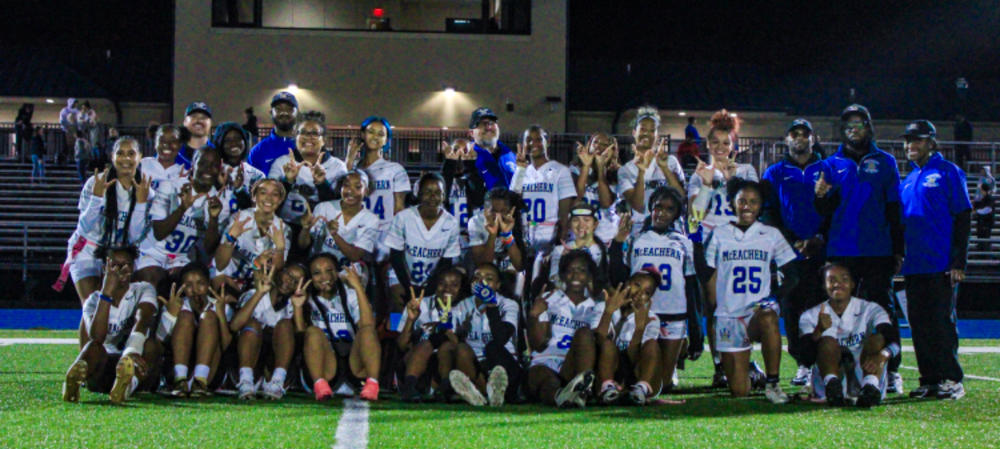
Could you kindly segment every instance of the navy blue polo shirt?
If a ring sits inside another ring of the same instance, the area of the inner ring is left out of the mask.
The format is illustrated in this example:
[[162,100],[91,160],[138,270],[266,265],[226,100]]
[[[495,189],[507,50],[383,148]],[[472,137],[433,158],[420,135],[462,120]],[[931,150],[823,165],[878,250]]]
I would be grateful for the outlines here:
[[953,225],[956,215],[971,208],[964,172],[954,164],[948,161],[939,153],[935,152],[922,168],[910,161],[912,170],[900,185],[906,254],[901,271],[903,275],[940,273],[950,270]]
[[[175,158],[175,163],[183,166],[187,170],[191,170],[192,166],[192,161],[197,150],[197,148],[191,147],[186,144],[183,144],[178,152],[177,156]],[[205,146],[214,148],[214,144],[210,141],[207,141]],[[190,154],[190,157],[186,156]]]
[[294,150],[296,145],[294,137],[280,137],[273,128],[270,134],[259,142],[250,150],[247,161],[254,167],[260,170],[266,175],[270,172],[270,168],[274,160],[280,157],[288,154],[290,149]]
[[872,143],[869,151],[857,163],[844,153],[843,145],[829,158],[815,163],[815,169],[821,171],[832,188],[828,195],[839,192],[841,199],[833,215],[828,236],[827,255],[831,257],[859,257],[892,256],[893,252],[889,222],[886,216],[886,204],[899,202],[899,188],[900,178],[895,158]]
[[516,169],[516,154],[498,140],[497,144],[499,157],[495,157],[490,151],[475,144],[474,149],[477,153],[476,166],[482,177],[487,190],[499,185],[510,188],[509,187],[513,174]]
[[786,158],[768,167],[761,179],[768,181],[772,188],[770,201],[780,209],[781,218],[784,226],[793,232],[798,240],[804,240],[814,237],[819,231],[822,221],[822,217],[816,210],[813,203],[815,195],[815,181],[819,175],[819,167],[815,162],[804,169],[800,168],[795,162]]

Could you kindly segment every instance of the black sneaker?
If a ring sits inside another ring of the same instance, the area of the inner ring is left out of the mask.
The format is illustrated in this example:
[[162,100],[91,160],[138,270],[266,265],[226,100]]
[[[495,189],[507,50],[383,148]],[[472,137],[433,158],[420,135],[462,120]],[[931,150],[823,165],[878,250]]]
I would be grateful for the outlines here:
[[720,366],[715,371],[713,377],[711,388],[728,388],[728,380]]
[[932,384],[928,385],[922,385],[915,389],[910,392],[909,395],[910,398],[933,398],[937,396],[939,389],[938,384]]
[[856,405],[859,407],[866,408],[879,405],[881,401],[881,392],[875,385],[869,384],[865,384],[862,388],[858,397]]
[[403,402],[421,402],[422,397],[419,393],[416,388],[415,382],[405,382],[405,380],[400,389],[400,397]]
[[756,362],[752,361],[751,360],[749,368],[749,376],[752,390],[759,390],[763,389],[766,385],[767,376]]
[[842,384],[839,378],[834,377],[825,383],[825,391],[828,404],[832,406],[844,406],[845,401]]

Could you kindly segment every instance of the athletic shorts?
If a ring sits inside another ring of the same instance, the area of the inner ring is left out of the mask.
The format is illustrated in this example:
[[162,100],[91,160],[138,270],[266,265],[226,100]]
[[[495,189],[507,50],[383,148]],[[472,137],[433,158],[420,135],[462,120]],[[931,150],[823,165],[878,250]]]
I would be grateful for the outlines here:
[[72,260],[70,266],[70,274],[73,281],[75,283],[82,279],[89,277],[101,277],[103,273],[103,261],[96,259],[94,254],[97,246],[87,244]]
[[662,318],[660,320],[660,333],[658,337],[659,340],[680,340],[686,338],[687,334],[687,320],[681,320],[669,321]]
[[748,333],[748,325],[753,315],[747,315],[742,317],[716,317],[715,329],[715,342],[716,350],[720,352],[737,352],[748,351],[752,349],[752,345]]
[[190,261],[187,255],[169,255],[156,251],[140,251],[135,267],[136,271],[149,267],[158,267],[167,270],[182,267]]
[[557,375],[561,373],[561,369],[565,361],[565,358],[557,357],[541,357],[532,359],[530,363],[529,368],[540,365],[547,367],[555,372]]

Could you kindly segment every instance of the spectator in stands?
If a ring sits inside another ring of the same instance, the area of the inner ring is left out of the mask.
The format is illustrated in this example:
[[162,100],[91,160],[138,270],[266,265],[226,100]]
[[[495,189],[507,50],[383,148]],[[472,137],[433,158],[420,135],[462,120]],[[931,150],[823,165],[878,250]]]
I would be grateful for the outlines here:
[[33,114],[33,104],[29,103],[25,103],[19,109],[15,121],[15,128],[17,143],[16,152],[21,161],[28,152],[33,134],[33,131],[31,122]]
[[475,144],[473,148],[477,154],[476,166],[482,176],[487,191],[498,185],[509,188],[513,174],[516,169],[516,156],[514,152],[499,141],[500,131],[497,115],[490,109],[486,107],[479,107],[471,114],[469,127],[471,136]]
[[685,169],[692,170],[697,166],[697,161],[699,157],[699,147],[696,141],[696,130],[695,134],[689,133],[687,129],[685,132],[685,140],[679,144],[677,151],[677,156],[680,160],[682,165]]
[[[150,149],[155,148],[155,136],[158,129],[159,125],[156,121],[149,121],[145,133],[145,139],[143,147],[145,149]],[[109,144],[108,149],[113,148]],[[146,155],[145,152],[142,154]],[[110,156],[110,150],[109,153]]]
[[252,143],[255,143],[258,139],[258,119],[254,114],[253,107],[247,107],[244,112],[246,121],[242,128],[249,133]]
[[[853,104],[843,110],[841,117],[841,133],[842,143],[835,154],[817,164],[820,174],[815,186],[815,205],[818,212],[831,222],[826,240],[828,260],[845,264],[857,279],[857,296],[877,303],[885,309],[898,330],[896,314],[891,297],[892,276],[899,271],[903,263],[904,247],[899,188],[900,179],[895,157],[876,147],[870,113],[863,105]],[[901,360],[897,353],[889,363],[888,393],[903,393],[903,382],[898,370]]]
[[77,128],[84,132],[84,136],[89,142],[89,146],[93,147],[97,146],[98,138],[97,114],[88,101],[84,101],[77,115]]
[[696,127],[694,126],[695,118],[696,117],[690,116],[687,119],[688,124],[685,128],[685,137],[686,139],[689,135],[694,143],[700,143],[702,139],[701,138]]
[[906,154],[912,170],[900,185],[900,196],[905,234],[905,257],[901,272],[905,276],[908,316],[920,377],[920,387],[910,393],[911,397],[936,397],[942,399],[958,399],[964,396],[963,373],[957,358],[959,341],[956,325],[956,287],[964,278],[971,217],[971,206],[967,190],[965,173],[956,165],[948,161],[937,151],[936,130],[932,123],[926,120],[918,120],[907,125],[904,135]]
[[[973,127],[963,114],[957,114],[954,126],[954,140],[961,142],[970,142],[973,138]],[[965,143],[956,144],[955,150],[956,164],[965,171],[966,164],[970,151],[969,145]]]
[[190,170],[192,166],[192,162],[195,152],[202,147],[208,145],[212,145],[209,141],[209,135],[212,125],[212,115],[211,108],[204,102],[197,101],[188,105],[185,111],[185,117],[183,123],[184,128],[188,131],[189,139],[183,139],[184,143],[177,155],[177,163],[182,164],[186,169]]
[[78,113],[77,107],[78,103],[74,97],[67,100],[67,106],[60,110],[59,117],[60,126],[64,133],[65,139],[64,148],[56,153],[56,163],[60,162],[65,158],[65,154],[75,143],[77,124],[76,122]]
[[107,165],[109,161],[110,149],[113,148],[114,143],[119,137],[119,133],[116,127],[108,127],[107,136],[104,146],[95,144],[92,147],[92,157],[90,163],[88,172],[95,170],[102,171]]
[[30,157],[31,157],[32,167],[31,182],[34,183],[36,178],[41,183],[45,176],[44,165],[44,160],[46,153],[46,147],[44,139],[44,128],[40,127],[36,128],[31,140]]
[[247,160],[253,167],[266,174],[270,173],[270,168],[274,160],[289,153],[296,148],[296,138],[295,127],[298,114],[298,103],[296,97],[291,93],[282,91],[272,97],[270,114],[273,125],[270,135],[259,142],[251,149]]
[[993,191],[996,185],[996,181],[991,174],[989,164],[983,167],[983,175],[980,179],[977,193],[972,203],[975,209],[976,227],[976,236],[978,240],[976,247],[978,251],[989,251],[992,249],[990,240],[992,228],[994,224],[994,212],[993,208],[994,204]]
[[84,130],[76,129],[76,139],[74,145],[74,155],[81,183],[85,182],[89,175],[88,171],[91,158],[91,149],[89,145],[89,141],[85,138]]

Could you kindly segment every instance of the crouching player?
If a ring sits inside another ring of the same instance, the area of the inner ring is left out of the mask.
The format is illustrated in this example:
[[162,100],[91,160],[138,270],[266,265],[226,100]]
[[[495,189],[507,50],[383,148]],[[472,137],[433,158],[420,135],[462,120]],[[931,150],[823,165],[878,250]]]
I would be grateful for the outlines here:
[[[795,264],[789,265],[797,256],[778,229],[757,222],[763,198],[759,184],[750,181],[742,183],[729,182],[728,188],[737,220],[716,227],[710,237],[706,249],[706,263],[712,270],[708,291],[709,304],[715,309],[716,324],[714,329],[716,348],[720,353],[729,388],[733,396],[747,396],[750,390],[750,365],[751,342],[761,342],[766,372],[765,396],[773,403],[787,403],[788,397],[779,387],[779,369],[782,348],[776,297],[780,297],[797,283]],[[771,293],[772,262],[778,266],[782,276],[779,291]]]
[[627,400],[636,405],[644,405],[661,390],[663,379],[661,374],[660,349],[658,343],[661,326],[656,314],[650,311],[652,297],[660,284],[661,275],[652,268],[648,268],[634,274],[625,286],[606,291],[606,312],[616,305],[620,305],[620,310],[613,311],[611,328],[615,331],[609,340],[601,342],[598,375],[603,380],[599,394],[600,402],[608,405],[616,403],[621,397],[622,385],[630,386]]
[[102,288],[92,293],[85,301],[83,307],[83,322],[86,333],[80,336],[81,351],[67,372],[62,391],[63,401],[78,402],[80,386],[85,383],[88,389],[97,393],[109,393],[112,404],[123,403],[142,382],[154,383],[155,377],[147,375],[160,354],[153,338],[147,341],[157,310],[156,294],[153,287],[145,282],[130,283],[137,251],[133,247],[110,249],[107,254],[107,263]]
[[[379,386],[377,379],[381,363],[381,351],[375,330],[372,308],[365,292],[364,282],[352,265],[341,271],[333,255],[322,253],[310,259],[309,268],[311,279],[296,290],[291,298],[294,308],[294,322],[297,331],[304,332],[303,357],[316,399],[321,401],[332,398],[333,392],[328,382],[338,377],[338,366],[349,368],[347,372],[352,381],[366,379],[360,395],[362,399],[373,401],[378,400]],[[305,294],[309,283],[313,284],[312,295]]]
[[549,405],[584,407],[595,377],[596,352],[597,338],[607,338],[611,317],[605,310],[605,302],[594,299],[593,281],[597,267],[587,250],[574,250],[564,254],[560,263],[560,276],[565,288],[537,297],[527,319],[529,343],[533,350],[528,376],[529,394]]
[[846,266],[834,263],[830,263],[823,267],[821,273],[829,300],[806,311],[800,318],[801,341],[808,359],[816,361],[812,368],[813,395],[815,399],[825,399],[830,405],[837,406],[845,404],[845,396],[855,400],[859,407],[869,407],[880,404],[886,393],[886,363],[900,350],[898,330],[892,324],[886,311],[876,303],[850,296],[856,287],[852,275]]
[[[165,305],[156,335],[162,342],[169,342],[170,359],[173,363],[172,388],[169,393],[175,397],[198,397],[209,396],[211,391],[220,386],[224,380],[225,366],[232,366],[233,357],[224,357],[232,339],[227,322],[233,311],[227,303],[233,299],[222,291],[214,291],[211,287],[207,268],[195,261],[182,267],[179,278],[182,284],[179,290],[176,284],[172,284],[169,299],[159,298]],[[194,368],[191,378],[187,377],[192,363]],[[224,358],[231,363],[223,363]]]
[[295,349],[295,340],[293,319],[293,307],[288,300],[299,284],[306,276],[306,269],[301,264],[293,263],[285,266],[275,280],[272,275],[274,270],[269,263],[265,263],[263,268],[255,272],[254,288],[242,294],[238,311],[230,322],[230,330],[238,333],[237,349],[239,364],[239,380],[237,384],[239,399],[248,401],[258,395],[255,379],[255,369],[258,375],[265,368],[269,368],[272,377],[262,385],[260,394],[264,399],[275,400],[282,399],[289,384],[287,374]]
[[506,400],[516,399],[517,388],[508,389],[508,385],[520,385],[521,368],[515,356],[514,338],[517,334],[517,325],[520,309],[516,302],[499,294],[501,275],[499,269],[491,263],[479,265],[473,274],[472,295],[454,307],[451,312],[452,322],[456,324],[456,333],[462,341],[454,345],[455,367],[449,374],[450,385],[468,403],[475,406],[489,405],[495,407],[502,406]]

